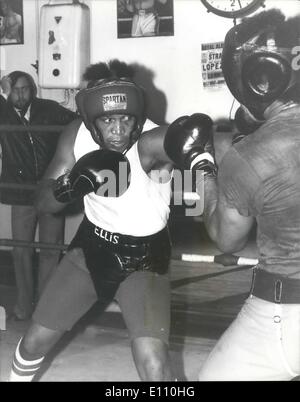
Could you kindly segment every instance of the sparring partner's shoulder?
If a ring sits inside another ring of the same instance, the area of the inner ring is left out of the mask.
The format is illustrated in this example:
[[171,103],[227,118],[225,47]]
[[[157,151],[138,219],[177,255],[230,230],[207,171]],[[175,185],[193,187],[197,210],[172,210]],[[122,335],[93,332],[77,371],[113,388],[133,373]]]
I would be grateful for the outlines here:
[[255,215],[261,210],[263,201],[262,196],[262,188],[263,181],[260,172],[255,163],[252,162],[246,155],[246,153],[242,152],[236,147],[232,147],[224,156],[219,166],[218,173],[218,196],[220,201],[229,208],[234,208],[239,211],[240,215],[246,216]]
[[44,179],[48,179],[50,178],[55,179],[69,170],[73,167],[76,162],[74,154],[74,146],[78,131],[82,123],[82,119],[76,119],[72,121],[72,122],[65,126],[61,134],[60,135],[55,154],[48,167],[44,175]]
[[164,141],[165,135],[167,131],[168,125],[163,125],[154,128],[142,134],[138,141],[138,149],[140,161],[143,168],[146,173],[148,173],[152,170],[156,169],[159,170],[164,169],[170,171],[173,169],[173,163],[167,155],[164,149]]
[[219,131],[218,127],[213,127],[215,128],[213,134],[213,140],[215,152],[215,159],[218,166],[219,166],[223,158],[228,151],[232,146],[232,139],[234,135],[232,132],[223,131]]

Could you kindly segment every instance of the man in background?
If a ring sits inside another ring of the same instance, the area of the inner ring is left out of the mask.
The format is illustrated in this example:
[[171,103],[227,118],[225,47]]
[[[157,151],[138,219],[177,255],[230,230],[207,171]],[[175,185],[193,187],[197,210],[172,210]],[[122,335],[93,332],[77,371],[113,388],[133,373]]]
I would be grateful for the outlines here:
[[[53,125],[64,125],[75,119],[76,114],[51,100],[37,98],[37,89],[33,79],[29,74],[21,71],[14,71],[1,80],[2,93],[0,107],[0,125],[16,125],[25,127],[23,131],[7,131],[0,128],[0,143],[2,151],[2,169],[0,181],[3,185],[0,192],[0,203],[11,205],[11,225],[12,239],[30,242],[34,241],[37,226],[39,222],[39,241],[47,243],[62,244],[64,236],[64,216],[57,214],[38,214],[34,206],[35,187],[43,175],[55,151],[59,133],[47,130],[46,126]],[[13,257],[15,276],[17,288],[17,298],[12,317],[19,320],[29,319],[34,307],[34,301],[41,293],[50,275],[60,256],[60,250],[41,249],[39,255],[38,282],[38,292],[35,296],[33,264],[34,249],[30,247],[21,247],[15,246],[13,250]],[[45,126],[45,131],[30,131],[30,125],[40,125]],[[11,188],[14,183],[17,188]],[[19,187],[24,184],[24,188]]]

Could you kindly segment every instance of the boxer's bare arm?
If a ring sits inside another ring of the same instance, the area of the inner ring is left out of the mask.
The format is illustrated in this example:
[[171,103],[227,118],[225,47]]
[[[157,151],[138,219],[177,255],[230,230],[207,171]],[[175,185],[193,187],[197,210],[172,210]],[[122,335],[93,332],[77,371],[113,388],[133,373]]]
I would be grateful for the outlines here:
[[59,202],[54,198],[53,191],[53,184],[58,177],[71,170],[75,163],[76,162],[74,154],[74,144],[77,133],[81,123],[81,118],[73,121],[68,125],[65,128],[61,134],[57,147],[56,152],[46,171],[44,176],[38,187],[36,201],[36,208],[41,213],[56,213],[63,209],[66,205]]
[[164,149],[164,140],[165,136],[168,126],[160,126],[146,133],[141,136],[138,142],[138,148],[141,164],[146,173],[149,173],[150,171],[155,169],[160,170],[166,169],[170,172],[173,168],[173,163],[167,155]]

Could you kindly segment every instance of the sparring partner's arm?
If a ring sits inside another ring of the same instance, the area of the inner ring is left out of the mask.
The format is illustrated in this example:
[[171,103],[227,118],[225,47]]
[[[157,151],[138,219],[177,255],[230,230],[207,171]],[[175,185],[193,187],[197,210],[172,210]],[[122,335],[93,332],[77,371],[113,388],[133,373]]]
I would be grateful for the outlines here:
[[197,170],[201,170],[205,173],[204,202],[204,221],[209,234],[212,240],[216,242],[219,248],[224,252],[234,252],[239,250],[244,247],[249,232],[253,222],[252,218],[242,216],[235,208],[230,208],[222,202],[219,198],[217,183],[217,168],[214,158],[213,135],[213,123],[207,115],[198,113],[191,116],[185,116],[178,119],[170,125],[167,131],[164,142],[164,147],[171,160],[173,160],[175,164],[184,169]]
[[242,216],[236,208],[228,206],[225,198],[219,189],[217,183],[217,178],[208,176],[205,177],[204,192],[204,210],[203,215],[205,226],[210,237],[217,245],[219,249],[225,253],[233,253],[243,249],[247,242],[250,230],[253,224],[253,218],[248,216]]
[[[231,176],[238,171],[242,171],[241,167],[230,166],[234,161],[224,163],[230,156],[230,152],[221,166],[218,176],[220,176],[219,181],[221,180],[221,185],[217,187],[217,180],[208,176],[205,177],[205,190],[204,195],[205,199],[204,214],[204,222],[211,238],[215,240],[221,250],[229,253],[236,252],[242,249],[245,245],[247,241],[249,232],[253,223],[252,217],[246,217],[240,214],[238,210],[234,207],[229,207],[222,187],[223,182],[222,177],[226,171],[230,174],[226,176]],[[234,121],[238,132],[233,136],[232,141],[233,145],[237,143],[260,127],[264,121],[257,121],[245,107],[241,105],[236,112]],[[242,190],[242,186],[247,184],[246,175],[244,180],[240,187],[240,193]],[[237,183],[234,183],[232,187],[236,187]],[[250,186],[253,193],[256,191]]]
[[66,204],[60,202],[55,198],[53,190],[55,183],[58,178],[71,170],[76,162],[73,150],[74,150],[74,144],[77,133],[81,123],[81,119],[76,119],[66,126],[60,135],[55,154],[48,167],[41,182],[39,184],[36,197],[36,207],[39,213],[55,213],[60,211],[64,208]]

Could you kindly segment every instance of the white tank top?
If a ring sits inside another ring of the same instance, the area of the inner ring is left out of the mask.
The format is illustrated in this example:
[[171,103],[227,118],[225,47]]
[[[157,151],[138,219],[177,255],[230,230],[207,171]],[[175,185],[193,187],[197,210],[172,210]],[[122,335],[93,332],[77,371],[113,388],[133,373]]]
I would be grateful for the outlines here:
[[[126,192],[119,197],[106,197],[98,196],[94,193],[90,193],[84,197],[85,214],[90,222],[108,231],[135,236],[145,236],[153,234],[161,230],[166,226],[170,211],[169,207],[171,194],[171,189],[170,180],[166,183],[158,183],[150,178],[143,169],[141,165],[138,150],[137,141],[126,154],[130,164],[131,172],[131,179],[130,184]],[[82,123],[78,131],[74,146],[74,153],[76,161],[87,153],[99,149],[99,145],[95,143],[90,133]],[[154,123],[147,121],[143,129],[149,130],[155,127]]]

